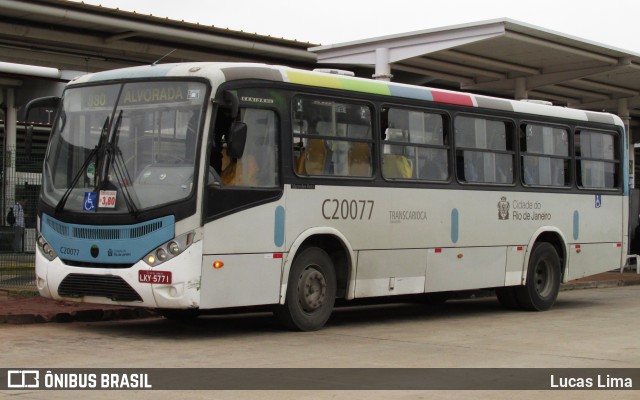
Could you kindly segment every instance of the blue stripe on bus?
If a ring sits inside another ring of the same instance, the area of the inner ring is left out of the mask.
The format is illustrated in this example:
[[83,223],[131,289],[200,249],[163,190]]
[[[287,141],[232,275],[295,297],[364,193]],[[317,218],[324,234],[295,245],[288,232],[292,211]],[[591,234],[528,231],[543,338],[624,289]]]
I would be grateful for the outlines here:
[[451,212],[451,240],[453,243],[457,243],[459,238],[459,214],[458,210],[454,208]]
[[284,207],[278,206],[275,210],[274,236],[274,243],[276,247],[280,247],[284,245],[285,235],[285,211]]
[[579,236],[579,213],[576,209],[573,214],[573,238],[574,240],[578,240]]

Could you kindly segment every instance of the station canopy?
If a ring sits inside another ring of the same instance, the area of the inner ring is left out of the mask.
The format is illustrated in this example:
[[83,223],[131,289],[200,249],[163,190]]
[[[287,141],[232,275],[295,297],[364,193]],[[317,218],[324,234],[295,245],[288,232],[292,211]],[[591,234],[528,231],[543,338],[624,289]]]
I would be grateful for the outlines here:
[[391,81],[422,85],[442,87],[515,99],[533,99],[549,101],[554,104],[589,110],[610,112],[636,118],[640,117],[640,55],[508,19],[494,20],[387,36],[345,43],[310,48],[318,57],[318,63],[336,65],[349,69],[354,67],[375,66],[375,76],[392,75]]
[[[501,19],[406,33],[326,46],[180,21],[132,12],[62,0],[1,0],[0,8],[0,62],[52,68],[62,71],[92,72],[155,62],[206,61],[245,61],[287,65],[308,69],[325,67],[348,69],[363,77],[391,75],[394,82],[453,89],[514,99],[546,100],[558,105],[591,110],[612,112],[632,121],[631,126],[640,126],[640,55],[508,19]],[[0,86],[17,86],[28,73],[19,74],[0,68]]]

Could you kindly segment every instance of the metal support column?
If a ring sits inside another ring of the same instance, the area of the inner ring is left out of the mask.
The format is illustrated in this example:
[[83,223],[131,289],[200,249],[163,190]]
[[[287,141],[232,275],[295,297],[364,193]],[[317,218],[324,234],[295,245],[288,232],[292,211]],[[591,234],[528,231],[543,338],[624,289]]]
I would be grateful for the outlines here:
[[[5,164],[4,169],[6,177],[15,177],[16,171],[16,160],[15,155],[16,149],[17,127],[17,110],[15,104],[15,91],[12,87],[5,89],[5,146]],[[5,179],[5,184],[3,197],[6,207],[15,203],[15,187],[13,179]],[[6,210],[2,211],[6,214]]]
[[375,73],[372,77],[377,80],[390,81],[393,76],[391,73],[390,63],[389,48],[377,48],[375,55]]
[[526,85],[526,79],[522,77],[515,79],[515,100],[519,100],[528,99],[528,93]]

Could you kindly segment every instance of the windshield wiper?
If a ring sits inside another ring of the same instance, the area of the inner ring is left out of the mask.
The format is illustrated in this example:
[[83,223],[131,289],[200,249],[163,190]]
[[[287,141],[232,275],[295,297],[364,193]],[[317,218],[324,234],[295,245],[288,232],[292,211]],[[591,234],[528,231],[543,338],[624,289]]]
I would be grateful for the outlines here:
[[103,125],[98,145],[93,149],[92,149],[81,167],[76,174],[75,174],[70,186],[68,187],[58,203],[55,208],[55,212],[58,213],[62,211],[72,191],[87,168],[93,158],[98,155],[98,152],[101,147],[104,140],[109,130],[109,124],[110,118],[107,116]]
[[118,145],[119,133],[123,112],[121,109],[116,121],[113,134],[111,141],[107,146],[107,151],[109,155],[109,163],[113,170],[115,177],[120,185],[124,200],[128,210],[136,218],[139,214],[139,210],[136,205],[137,197],[133,188],[129,192],[129,187],[132,183],[131,177],[128,171],[121,151]]

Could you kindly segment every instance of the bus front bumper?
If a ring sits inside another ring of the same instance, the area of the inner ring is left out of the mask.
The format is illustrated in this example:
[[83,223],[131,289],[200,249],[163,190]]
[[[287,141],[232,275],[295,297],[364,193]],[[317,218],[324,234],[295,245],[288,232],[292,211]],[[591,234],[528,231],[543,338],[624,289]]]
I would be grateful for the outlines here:
[[50,261],[36,249],[36,286],[41,296],[57,300],[103,304],[155,308],[186,309],[200,307],[200,287],[202,256],[202,240],[193,244],[178,256],[152,268],[145,261],[140,261],[128,268],[108,268],[80,267],[67,265],[58,258]]

